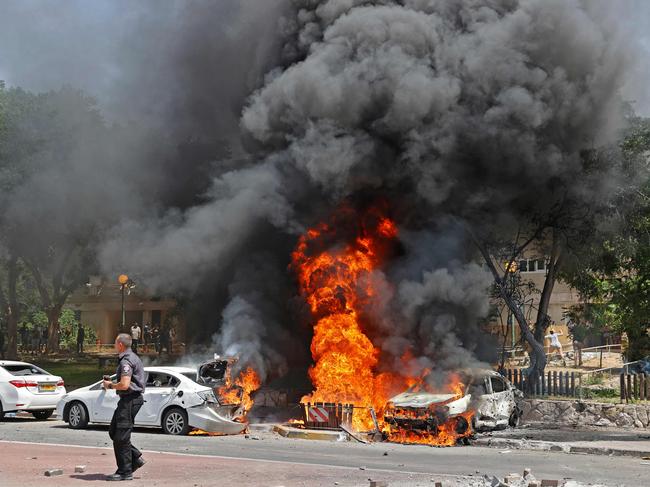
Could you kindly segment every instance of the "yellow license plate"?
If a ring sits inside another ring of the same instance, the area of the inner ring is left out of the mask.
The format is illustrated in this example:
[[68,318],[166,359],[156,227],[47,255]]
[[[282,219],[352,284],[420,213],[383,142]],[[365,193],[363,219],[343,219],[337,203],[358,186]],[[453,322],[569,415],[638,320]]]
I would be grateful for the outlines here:
[[45,385],[41,385],[39,388],[41,392],[52,392],[56,390],[56,386],[51,384],[47,384]]

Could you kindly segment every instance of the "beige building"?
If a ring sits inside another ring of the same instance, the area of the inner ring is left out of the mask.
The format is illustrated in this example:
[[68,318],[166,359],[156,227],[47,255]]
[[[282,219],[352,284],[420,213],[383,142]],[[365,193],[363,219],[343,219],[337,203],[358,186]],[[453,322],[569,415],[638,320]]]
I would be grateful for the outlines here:
[[[93,328],[102,344],[112,343],[119,329],[122,318],[122,296],[120,286],[116,278],[114,283],[98,277],[91,277],[85,286],[77,290],[69,297],[65,307],[73,311],[77,319],[85,326]],[[145,323],[158,326],[170,324],[175,328],[177,335],[177,340],[184,341],[185,337],[185,325],[173,316],[173,311],[176,306],[176,301],[168,298],[153,297],[147,293],[145,289],[140,289],[136,286],[125,292],[124,301],[126,327],[128,332],[132,323],[137,322],[142,328]]]

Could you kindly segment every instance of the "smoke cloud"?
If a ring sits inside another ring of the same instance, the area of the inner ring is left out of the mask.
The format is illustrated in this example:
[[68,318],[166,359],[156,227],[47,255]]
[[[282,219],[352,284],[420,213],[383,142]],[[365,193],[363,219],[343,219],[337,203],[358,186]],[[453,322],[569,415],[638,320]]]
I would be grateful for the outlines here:
[[[50,42],[71,47],[64,60],[60,50],[38,50],[29,64],[11,60],[0,67],[22,65],[8,80],[33,78],[35,89],[71,79],[56,69],[49,77],[35,76],[58,58],[90,92],[97,90],[111,120],[130,121],[150,129],[152,136],[108,152],[133,162],[136,185],[110,180],[110,187],[128,188],[118,199],[126,209],[97,247],[102,272],[110,275],[124,269],[158,292],[186,293],[199,309],[192,330],[197,338],[211,340],[220,351],[234,351],[263,372],[285,369],[288,356],[307,357],[305,333],[294,326],[304,318],[288,263],[298,235],[344,204],[364,203],[378,196],[387,201],[400,229],[402,252],[372,277],[381,291],[368,315],[387,363],[400,364],[400,354],[409,346],[416,350],[412,367],[456,368],[491,358],[477,324],[488,312],[487,288],[489,281],[454,220],[485,228],[507,228],[524,214],[546,214],[561,200],[587,206],[614,193],[620,177],[615,168],[585,175],[581,151],[610,143],[621,126],[620,91],[638,83],[627,78],[636,43],[627,38],[605,3],[574,0],[303,0],[259,2],[176,1],[163,9],[153,2],[109,2],[96,9],[79,2],[56,17],[70,37],[59,39],[44,26],[43,2],[16,2],[4,19],[38,19],[35,47]],[[79,19],[112,19],[99,27],[101,42],[86,42],[90,29],[79,29]],[[0,23],[0,44],[8,40],[13,55],[20,51],[13,40],[21,22]],[[75,65],[93,65],[93,70],[74,70]],[[115,14],[129,10],[126,20]]]

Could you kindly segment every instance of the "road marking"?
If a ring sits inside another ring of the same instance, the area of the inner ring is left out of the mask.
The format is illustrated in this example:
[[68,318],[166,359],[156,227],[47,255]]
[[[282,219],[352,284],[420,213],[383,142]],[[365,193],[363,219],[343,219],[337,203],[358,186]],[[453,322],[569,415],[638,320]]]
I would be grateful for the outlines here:
[[[266,463],[307,466],[312,467],[324,467],[336,469],[344,469],[357,471],[360,467],[341,466],[325,464],[302,462],[297,462],[278,460],[269,460],[254,458],[205,454],[181,453],[141,449],[145,453],[151,453],[167,455],[173,455],[202,458],[211,458],[227,460],[236,460]],[[113,451],[113,447],[101,447],[81,445],[76,445],[53,443],[40,443],[23,441],[5,440],[0,440],[0,444],[16,444],[46,446],[75,448],[108,450]],[[444,477],[455,478],[462,477],[462,475],[442,474],[437,473],[387,469],[366,467],[366,471],[430,476],[434,475]]]

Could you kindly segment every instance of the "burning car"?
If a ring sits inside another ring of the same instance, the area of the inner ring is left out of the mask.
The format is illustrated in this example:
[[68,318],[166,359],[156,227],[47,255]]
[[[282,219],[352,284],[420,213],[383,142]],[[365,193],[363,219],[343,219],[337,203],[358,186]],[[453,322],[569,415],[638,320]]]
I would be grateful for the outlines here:
[[400,436],[408,437],[448,435],[454,442],[459,438],[467,437],[474,431],[495,429],[518,425],[521,412],[514,399],[523,395],[509,381],[496,372],[482,369],[461,372],[450,391],[442,393],[429,392],[420,382],[405,392],[391,398],[385,410],[384,419],[389,428],[389,437],[398,440]]

